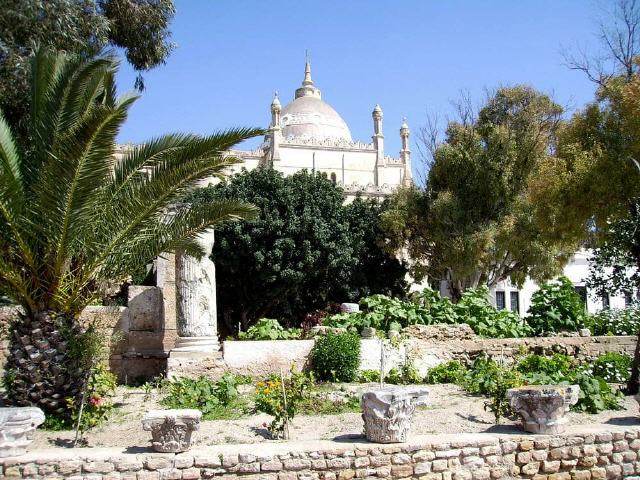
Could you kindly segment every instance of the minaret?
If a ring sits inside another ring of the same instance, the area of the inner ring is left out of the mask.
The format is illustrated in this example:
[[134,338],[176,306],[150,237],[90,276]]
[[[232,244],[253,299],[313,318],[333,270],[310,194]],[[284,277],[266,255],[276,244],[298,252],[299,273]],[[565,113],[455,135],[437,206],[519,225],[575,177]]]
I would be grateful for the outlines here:
[[271,104],[272,123],[269,130],[271,143],[269,161],[273,167],[273,161],[277,161],[280,160],[279,145],[282,138],[280,117],[281,113],[281,105],[279,100],[277,90],[274,94],[274,98]]
[[372,137],[374,148],[376,152],[375,180],[375,184],[379,186],[379,174],[378,169],[384,166],[384,146],[383,123],[383,113],[379,104],[376,104],[372,113],[374,128],[374,134]]
[[400,158],[404,166],[403,177],[403,185],[410,186],[412,182],[411,160],[410,155],[409,139],[410,131],[408,126],[406,122],[406,118],[404,118],[400,129],[401,143],[402,147],[400,153]]

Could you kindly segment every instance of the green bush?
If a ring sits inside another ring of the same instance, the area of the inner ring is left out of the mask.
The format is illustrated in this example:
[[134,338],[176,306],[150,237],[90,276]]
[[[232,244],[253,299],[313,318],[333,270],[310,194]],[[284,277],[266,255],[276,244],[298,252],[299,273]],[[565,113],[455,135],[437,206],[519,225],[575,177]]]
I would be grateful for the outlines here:
[[543,335],[565,331],[576,331],[585,326],[585,308],[579,295],[575,291],[572,283],[567,277],[559,277],[557,280],[545,283],[532,296],[531,303],[526,320],[536,335]]
[[469,289],[464,292],[459,302],[455,306],[455,310],[457,314],[457,319],[456,323],[467,323],[474,331],[478,335],[490,338],[517,338],[531,335],[532,330],[516,313],[509,310],[498,310],[489,303],[489,290],[485,287],[479,288]]
[[632,358],[628,355],[615,352],[609,352],[598,357],[593,363],[591,369],[591,373],[595,376],[600,377],[609,383],[627,383],[631,373]]
[[376,370],[363,370],[358,373],[358,382],[363,383],[375,383],[380,382],[380,371]]
[[637,335],[640,330],[640,308],[636,307],[621,309],[604,309],[591,316],[587,320],[587,324],[593,335]]
[[528,325],[513,312],[504,310],[498,310],[489,303],[487,287],[465,290],[459,303],[454,305],[448,298],[441,297],[439,293],[428,288],[419,293],[413,293],[408,301],[392,298],[382,295],[375,295],[361,299],[363,311],[349,314],[342,313],[327,317],[322,324],[327,326],[344,328],[352,332],[358,332],[365,326],[373,327],[383,332],[400,329],[417,324],[429,325],[434,324],[453,324],[468,323],[477,335],[492,338],[515,338],[531,335],[532,331]]
[[565,381],[572,373],[576,368],[571,358],[562,354],[555,354],[550,357],[533,354],[526,356],[519,361],[516,368],[522,374],[525,381],[530,384],[556,384]]
[[428,370],[425,379],[425,383],[431,384],[454,383],[459,383],[463,377],[467,369],[457,360],[452,360],[440,364]]
[[296,328],[284,329],[276,319],[263,318],[258,320],[256,324],[248,328],[246,332],[241,332],[237,335],[239,340],[282,340],[299,339],[302,335],[302,329]]
[[[551,357],[536,355],[529,355],[520,361],[517,366],[525,383],[538,385],[551,384],[576,384],[580,387],[579,402],[571,408],[574,410],[595,413],[605,410],[619,408],[618,403],[621,394],[613,390],[602,377],[595,373],[595,367],[588,365],[578,365],[567,355],[556,354]],[[605,367],[608,362],[605,357],[602,367]]]
[[360,339],[357,335],[349,333],[336,335],[337,334],[329,333],[318,338],[311,352],[311,361],[312,367],[318,378],[325,381],[334,381],[351,382],[356,379],[360,360]]
[[576,383],[580,388],[579,398],[578,403],[571,409],[591,413],[597,413],[604,410],[615,410],[620,408],[619,401],[622,396],[621,392],[615,391],[607,384],[605,380],[592,374],[587,371],[578,372],[568,383]]
[[244,405],[238,394],[236,386],[240,383],[238,377],[227,373],[218,381],[214,382],[202,376],[196,379],[184,378],[165,382],[165,386],[168,392],[167,396],[160,403],[170,408],[183,409],[197,409],[201,411],[204,419],[218,419],[234,417],[243,411]]

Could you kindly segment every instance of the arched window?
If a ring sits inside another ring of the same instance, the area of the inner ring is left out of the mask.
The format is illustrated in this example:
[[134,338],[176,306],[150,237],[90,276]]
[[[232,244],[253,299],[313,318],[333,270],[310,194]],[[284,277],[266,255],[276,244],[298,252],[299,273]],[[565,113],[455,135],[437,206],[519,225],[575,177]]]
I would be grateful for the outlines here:
[[335,173],[331,173],[330,177],[333,184],[336,185],[337,182],[336,175]]

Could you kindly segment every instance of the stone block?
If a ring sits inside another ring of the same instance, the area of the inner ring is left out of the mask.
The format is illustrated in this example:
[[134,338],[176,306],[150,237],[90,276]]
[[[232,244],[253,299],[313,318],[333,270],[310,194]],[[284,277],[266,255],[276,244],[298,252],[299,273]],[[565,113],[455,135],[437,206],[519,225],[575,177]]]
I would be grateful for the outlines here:
[[163,303],[162,292],[159,287],[132,285],[128,287],[129,330],[136,331],[161,331],[163,327]]

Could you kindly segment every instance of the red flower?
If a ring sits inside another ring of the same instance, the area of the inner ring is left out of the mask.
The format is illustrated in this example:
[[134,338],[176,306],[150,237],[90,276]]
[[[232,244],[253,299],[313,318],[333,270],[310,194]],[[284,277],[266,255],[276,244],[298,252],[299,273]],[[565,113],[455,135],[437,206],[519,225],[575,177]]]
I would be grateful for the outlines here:
[[98,396],[99,397],[92,397],[90,400],[91,405],[95,407],[100,406],[103,402],[103,398]]

